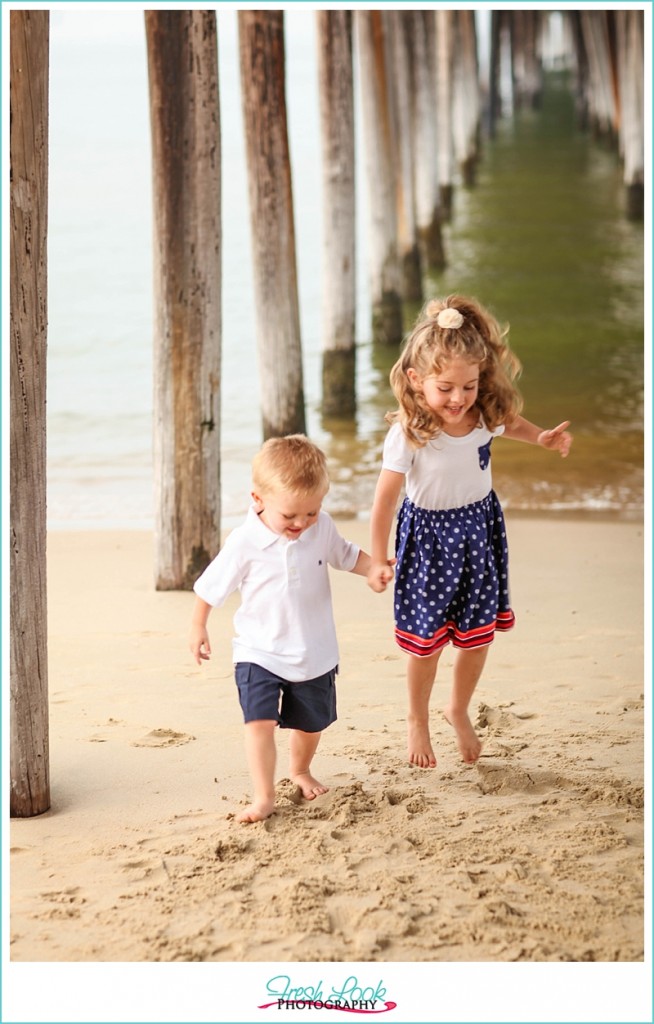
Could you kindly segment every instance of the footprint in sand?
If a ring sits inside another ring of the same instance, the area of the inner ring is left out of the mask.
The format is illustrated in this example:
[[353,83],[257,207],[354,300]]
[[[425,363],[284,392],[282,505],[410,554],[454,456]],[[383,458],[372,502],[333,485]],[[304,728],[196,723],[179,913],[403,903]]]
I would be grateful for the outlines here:
[[79,917],[81,913],[81,906],[87,902],[86,898],[81,895],[80,887],[74,886],[62,890],[46,891],[41,892],[42,909],[33,915],[36,919],[43,920],[66,919]]
[[484,794],[505,795],[523,792],[544,792],[551,790],[571,787],[572,783],[563,777],[552,772],[539,769],[528,771],[517,766],[513,765],[487,763],[483,764],[479,762],[475,766],[479,776],[478,784]]
[[488,728],[490,733],[501,733],[507,730],[510,731],[519,724],[521,720],[529,719],[535,717],[535,713],[528,712],[516,713],[507,711],[502,708],[495,708],[480,702],[478,709],[477,727],[482,729]]
[[[107,742],[108,736],[103,733],[99,732],[88,737],[88,742],[101,743]],[[123,721],[109,717],[105,724],[106,726],[113,727],[120,725],[124,725]]]
[[484,747],[481,757],[487,759],[493,757],[511,758],[516,754],[530,746],[525,742],[505,742],[501,741],[492,735],[488,740],[488,745]]
[[158,728],[151,731],[140,740],[133,741],[131,745],[135,747],[151,747],[158,748],[183,745],[196,739],[194,736],[189,734],[175,731],[171,729]]
[[252,840],[245,840],[230,838],[218,840],[214,849],[215,859],[223,863],[238,863],[242,861],[244,854],[250,852],[253,845]]
[[422,813],[428,808],[429,802],[422,787],[415,789],[402,789],[394,787],[388,787],[383,792],[383,796],[388,803],[392,806],[402,806],[410,816]]
[[155,881],[170,880],[164,858],[160,855],[155,855],[151,857],[135,857],[124,859],[120,864],[121,871],[128,876],[130,881],[141,881],[146,880]]

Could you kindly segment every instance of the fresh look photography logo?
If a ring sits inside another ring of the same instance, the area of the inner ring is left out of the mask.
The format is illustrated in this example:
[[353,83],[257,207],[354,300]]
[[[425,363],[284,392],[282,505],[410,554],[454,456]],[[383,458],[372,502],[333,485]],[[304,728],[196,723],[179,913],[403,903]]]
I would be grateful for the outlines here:
[[258,1009],[297,1010],[303,1009],[328,1010],[356,1013],[384,1013],[396,1008],[397,1004],[386,998],[386,989],[381,979],[375,986],[367,986],[359,981],[356,976],[349,976],[342,985],[325,985],[321,979],[317,984],[298,986],[293,984],[290,975],[276,975],[266,983],[267,995],[270,1000],[260,1005]]

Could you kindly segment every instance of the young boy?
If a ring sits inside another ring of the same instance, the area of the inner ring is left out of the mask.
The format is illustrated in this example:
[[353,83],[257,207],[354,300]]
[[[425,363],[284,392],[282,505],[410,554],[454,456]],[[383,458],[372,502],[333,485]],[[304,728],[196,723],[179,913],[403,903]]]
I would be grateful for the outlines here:
[[308,801],[328,791],[311,773],[311,764],[323,729],[336,720],[335,678],[338,668],[338,652],[327,565],[366,577],[371,557],[341,537],[329,515],[320,509],[330,484],[324,454],[302,434],[268,440],[252,462],[253,500],[245,522],[230,533],[221,551],[196,582],[190,648],[198,664],[211,656],[207,624],[211,608],[222,604],[232,592],[239,588],[242,602],[234,618],[233,658],[240,702],[244,714],[246,754],[254,788],[253,802],[237,817],[242,823],[266,819],[274,811],[276,750],[274,732],[277,726],[290,729],[290,775]]

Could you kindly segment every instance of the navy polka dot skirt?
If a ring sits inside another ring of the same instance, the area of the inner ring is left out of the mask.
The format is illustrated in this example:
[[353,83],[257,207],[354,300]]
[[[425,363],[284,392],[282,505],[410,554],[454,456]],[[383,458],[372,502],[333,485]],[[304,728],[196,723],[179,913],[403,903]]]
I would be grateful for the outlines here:
[[444,510],[429,510],[416,506],[406,497],[398,513],[396,544],[395,609],[396,641],[408,653],[423,657],[436,653],[450,642],[456,647],[467,650],[491,644],[496,630],[505,631],[514,626],[515,616],[509,605],[508,572],[508,551],[504,517],[496,494],[492,490],[483,500],[459,508]]

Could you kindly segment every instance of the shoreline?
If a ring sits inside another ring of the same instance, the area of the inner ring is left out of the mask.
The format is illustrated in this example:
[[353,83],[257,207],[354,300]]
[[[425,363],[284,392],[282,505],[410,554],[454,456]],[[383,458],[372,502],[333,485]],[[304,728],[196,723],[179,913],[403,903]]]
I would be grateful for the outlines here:
[[[642,507],[626,510],[611,509],[553,508],[518,509],[506,508],[503,504],[503,510],[506,520],[538,520],[564,522],[584,522],[604,524],[644,525],[646,510]],[[67,519],[47,522],[47,534],[72,533],[118,533],[127,532],[152,533],[154,528],[152,520],[133,522],[122,520],[115,521],[109,520],[79,520]],[[334,510],[324,507],[335,521],[344,522],[369,523],[370,507],[360,511],[344,511]],[[234,516],[223,515],[223,534],[241,523],[248,508]]]
[[[186,649],[192,593],[153,591],[151,533],[147,531],[52,531],[48,538],[51,810],[38,818],[11,821],[11,961],[124,961],[305,962],[307,929],[311,931],[311,961],[382,962],[640,961],[643,957],[643,739],[645,706],[643,668],[643,525],[515,517],[509,510],[507,519],[515,629],[496,639],[470,712],[485,745],[477,766],[463,766],[440,709],[446,700],[451,653],[444,656],[432,703],[432,730],[439,763],[436,769],[418,770],[405,762],[404,657],[393,643],[391,594],[375,595],[351,573],[331,574],[340,651],[339,720],[323,735],[314,767],[331,791],[314,802],[299,801],[287,777],[286,736],[279,739],[277,812],[265,822],[241,826],[233,819],[250,792],[231,662],[232,615],[238,598],[211,613],[212,662],[198,669]],[[367,546],[367,521],[338,520],[342,534]]]

